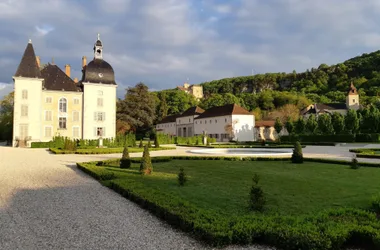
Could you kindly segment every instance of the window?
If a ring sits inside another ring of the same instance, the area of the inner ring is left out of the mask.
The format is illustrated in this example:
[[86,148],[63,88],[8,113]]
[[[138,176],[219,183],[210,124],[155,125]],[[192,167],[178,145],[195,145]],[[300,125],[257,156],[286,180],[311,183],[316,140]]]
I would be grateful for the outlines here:
[[27,100],[28,98],[28,91],[26,90],[22,90],[22,99]]
[[45,100],[46,103],[52,103],[52,97],[46,97]]
[[103,107],[103,98],[97,98],[97,106],[99,107]]
[[75,138],[79,137],[79,127],[73,127],[73,137],[77,137]]
[[74,98],[74,104],[77,105],[79,104],[79,98]]
[[101,96],[103,95],[103,91],[99,90],[98,91],[98,95]]
[[217,119],[215,119],[215,123],[217,123]]
[[353,103],[355,103],[355,99],[353,99]]
[[194,123],[197,124],[197,121]]
[[66,122],[68,120],[64,117],[60,117],[59,120],[59,129],[66,129]]
[[45,111],[45,121],[52,121],[52,111]]
[[179,118],[179,123],[180,125],[181,121]]
[[94,120],[97,121],[105,121],[105,112],[95,112],[94,115]]
[[59,101],[59,111],[65,113],[67,112],[67,100],[65,98],[61,98]]
[[26,105],[21,105],[21,116],[26,117],[28,116],[28,106]]
[[191,118],[189,118],[189,124],[191,122]]
[[227,118],[225,118],[225,122],[227,123]]
[[96,136],[105,136],[105,128],[101,127],[97,127],[96,130]]
[[48,126],[49,127],[45,127],[45,137],[51,137],[52,135],[52,127]]
[[26,137],[28,137],[28,124],[20,124],[19,127],[20,131],[19,129],[19,134],[20,140],[25,140]]
[[74,122],[78,122],[79,120],[79,112],[77,111],[73,111],[73,120]]
[[205,120],[205,124],[207,124],[207,120]]
[[212,120],[210,120],[210,125],[212,122]]

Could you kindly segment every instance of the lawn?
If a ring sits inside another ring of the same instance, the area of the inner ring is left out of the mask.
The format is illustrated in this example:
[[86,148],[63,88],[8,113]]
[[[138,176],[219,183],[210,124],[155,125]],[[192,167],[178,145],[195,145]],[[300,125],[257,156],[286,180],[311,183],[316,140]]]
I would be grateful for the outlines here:
[[[253,174],[258,173],[261,178],[260,183],[267,197],[267,208],[265,213],[270,214],[295,215],[313,213],[326,209],[341,207],[368,208],[370,197],[380,191],[379,181],[380,177],[380,169],[362,168],[358,171],[353,170],[346,166],[339,166],[331,164],[307,162],[301,165],[296,165],[289,162],[269,162],[259,161],[255,162],[233,161],[224,161],[221,165],[220,161],[172,160],[174,161],[154,164],[154,174],[143,178],[137,174],[139,165],[133,164],[131,170],[122,170],[111,167],[105,167],[109,170],[114,172],[118,178],[117,182],[123,185],[132,181],[142,183],[146,189],[158,189],[164,194],[171,194],[182,198],[204,209],[217,211],[219,213],[228,215],[232,214],[241,215],[248,213],[247,202]],[[188,185],[182,188],[178,187],[176,178],[181,165],[190,178]]]
[[[79,164],[78,167],[97,178],[104,176],[111,180],[103,180],[102,183],[141,205],[169,223],[193,234],[204,241],[214,245],[264,243],[286,249],[337,249],[347,244],[364,243],[365,247],[380,247],[380,224],[374,213],[368,211],[372,196],[380,192],[378,181],[380,177],[380,168],[365,167],[355,170],[346,165],[309,162],[297,165],[284,161],[174,160],[166,162],[154,163],[153,175],[143,176],[139,174],[139,164],[133,163],[131,169],[119,169],[118,162],[107,161],[101,166],[96,166],[96,162]],[[263,188],[267,201],[264,212],[253,212],[248,209],[248,197],[254,173],[259,174],[261,178],[259,183]],[[180,167],[184,168],[190,180],[184,187],[178,186],[177,177]]]

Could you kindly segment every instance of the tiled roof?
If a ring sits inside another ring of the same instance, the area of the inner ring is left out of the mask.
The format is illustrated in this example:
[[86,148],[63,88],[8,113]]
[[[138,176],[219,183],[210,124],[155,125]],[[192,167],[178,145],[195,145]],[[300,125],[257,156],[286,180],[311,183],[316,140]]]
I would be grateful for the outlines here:
[[29,42],[25,50],[22,58],[15,75],[17,77],[39,78],[41,76],[40,71],[38,67],[37,61],[32,43],[30,42]]
[[195,107],[192,107],[188,109],[181,114],[176,117],[183,117],[188,116],[199,115],[206,111],[201,108],[197,106],[193,106]]
[[275,121],[273,120],[269,120],[265,121],[256,121],[255,123],[255,127],[274,127],[275,123]]
[[81,91],[81,90],[72,79],[65,74],[57,65],[48,64],[48,65],[41,70],[41,75],[44,79],[44,85],[43,87],[48,90],[69,91]]
[[302,116],[303,115],[308,114],[316,114],[318,110],[318,113],[323,112],[330,111],[347,110],[347,107],[345,103],[331,103],[325,104],[321,103],[317,103],[313,105],[315,106],[309,109],[310,110],[305,109],[301,111]]
[[157,123],[160,124],[167,123],[176,122],[176,117],[177,119],[178,115],[170,115],[172,116],[168,116],[164,117],[160,122]]
[[227,104],[227,105],[215,107],[208,109],[196,118],[194,119],[199,119],[211,117],[215,117],[229,115],[254,115],[250,113],[250,112],[236,104]]

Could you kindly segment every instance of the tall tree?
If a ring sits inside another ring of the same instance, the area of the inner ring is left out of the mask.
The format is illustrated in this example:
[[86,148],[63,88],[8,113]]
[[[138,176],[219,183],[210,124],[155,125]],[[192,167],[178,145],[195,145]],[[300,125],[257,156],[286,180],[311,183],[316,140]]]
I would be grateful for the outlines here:
[[167,93],[163,92],[159,95],[159,99],[160,101],[158,105],[157,116],[157,121],[161,121],[162,119],[168,115],[168,106],[166,100],[166,94]]
[[11,92],[0,101],[0,140],[12,140],[13,127],[13,123],[14,103],[14,92]]
[[323,134],[332,134],[334,133],[334,129],[332,125],[331,116],[328,114],[320,114],[318,118],[318,131]]
[[155,118],[155,103],[154,99],[153,94],[149,92],[148,87],[144,83],[140,82],[134,87],[128,88],[124,100],[120,101],[118,107],[117,118],[129,124],[134,131],[139,130],[144,130],[149,129],[153,126],[153,122]]
[[315,133],[318,126],[317,120],[315,114],[314,116],[313,114],[309,116],[306,123],[306,131],[312,134],[314,134]]
[[290,135],[291,134],[294,132],[294,125],[293,121],[289,118],[288,118],[285,124],[285,127]]
[[359,128],[359,120],[358,115],[356,111],[351,109],[350,111],[349,109],[345,117],[345,130],[348,132],[353,134],[357,132]]
[[303,134],[305,131],[305,125],[306,127],[303,117],[299,117],[295,124],[295,132],[298,134]]
[[276,134],[280,134],[280,133],[283,128],[283,124],[278,116],[275,121],[274,127],[276,132],[278,133]]
[[332,123],[334,130],[336,134],[339,134],[344,131],[344,116],[342,114],[335,112],[331,115]]

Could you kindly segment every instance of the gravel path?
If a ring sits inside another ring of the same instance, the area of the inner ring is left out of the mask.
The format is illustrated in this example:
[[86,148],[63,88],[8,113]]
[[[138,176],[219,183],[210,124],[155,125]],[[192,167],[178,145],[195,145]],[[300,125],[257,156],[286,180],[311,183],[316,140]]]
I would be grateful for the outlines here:
[[[108,155],[52,155],[44,149],[28,149],[0,147],[0,249],[148,249],[207,249],[203,245],[185,234],[172,228],[136,205],[107,188],[85,174],[76,169],[75,163],[80,162],[118,157],[120,154]],[[243,248],[232,246],[226,249],[257,249],[265,250],[270,248],[252,246]],[[156,155],[158,151],[151,154]]]

